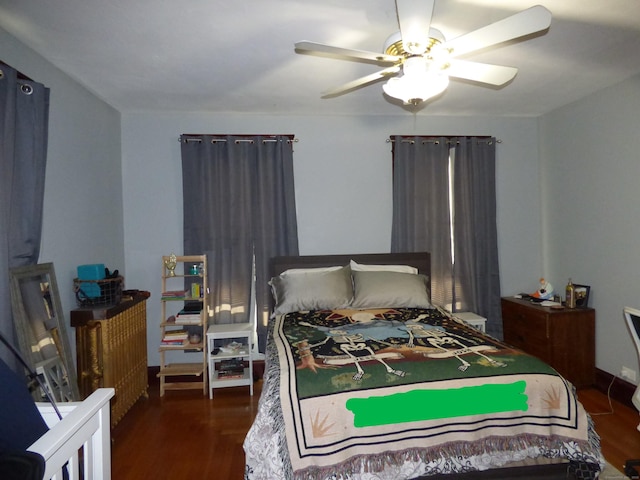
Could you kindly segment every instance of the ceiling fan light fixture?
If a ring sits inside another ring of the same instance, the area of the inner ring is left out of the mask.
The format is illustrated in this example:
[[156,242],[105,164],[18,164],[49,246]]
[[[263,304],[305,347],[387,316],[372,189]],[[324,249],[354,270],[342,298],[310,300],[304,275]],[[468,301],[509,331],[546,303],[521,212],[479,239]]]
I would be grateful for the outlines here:
[[383,89],[386,94],[394,98],[401,99],[405,105],[417,105],[442,93],[449,86],[449,76],[440,71],[431,71],[422,57],[412,57],[407,59],[403,65],[403,70],[404,74],[400,77],[391,78],[383,85]]
[[551,12],[541,5],[537,5],[447,41],[442,33],[431,26],[435,0],[395,0],[399,31],[388,37],[384,45],[384,53],[380,53],[349,49],[305,41],[295,43],[296,52],[326,54],[346,60],[371,62],[387,66],[384,69],[343,84],[324,93],[323,98],[334,97],[398,74],[402,70],[401,76],[389,79],[382,87],[387,96],[402,100],[406,105],[417,105],[443,93],[449,85],[449,77],[500,87],[511,81],[517,73],[517,68],[462,60],[458,57],[481,51],[512,40],[524,39],[529,35],[549,29],[551,22]]
[[401,34],[399,31],[392,34],[384,41],[383,50],[387,55],[393,55],[409,57],[412,55],[420,55],[426,52],[430,52],[445,41],[444,35],[438,30],[434,28],[429,28],[429,37],[425,46],[419,47],[422,52],[418,53],[405,50]]

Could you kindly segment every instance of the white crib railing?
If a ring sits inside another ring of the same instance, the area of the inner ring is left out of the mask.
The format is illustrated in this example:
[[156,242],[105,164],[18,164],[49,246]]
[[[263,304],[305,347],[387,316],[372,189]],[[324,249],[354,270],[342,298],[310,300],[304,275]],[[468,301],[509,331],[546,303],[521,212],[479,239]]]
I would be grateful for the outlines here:
[[101,388],[94,392],[82,402],[61,403],[57,405],[63,419],[59,419],[53,407],[46,403],[38,403],[38,408],[50,430],[27,449],[42,455],[46,461],[44,479],[62,480],[63,467],[67,470],[69,480],[111,480],[110,409],[109,401],[114,395],[114,388]]

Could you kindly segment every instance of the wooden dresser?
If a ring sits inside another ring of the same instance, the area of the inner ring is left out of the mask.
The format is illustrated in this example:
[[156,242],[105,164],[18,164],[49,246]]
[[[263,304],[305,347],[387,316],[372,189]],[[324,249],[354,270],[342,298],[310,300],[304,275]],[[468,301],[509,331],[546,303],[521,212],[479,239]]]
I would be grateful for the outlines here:
[[595,310],[591,308],[553,309],[524,300],[509,297],[502,299],[502,311],[504,338],[505,342],[545,361],[577,387],[582,387],[594,384],[595,378]]
[[115,426],[124,415],[142,395],[148,397],[146,303],[149,293],[140,291],[128,299],[116,305],[97,307],[83,307],[72,310],[70,316],[71,326],[76,328],[77,370],[80,395],[85,398],[99,387],[114,387],[115,395],[111,402],[111,427]]

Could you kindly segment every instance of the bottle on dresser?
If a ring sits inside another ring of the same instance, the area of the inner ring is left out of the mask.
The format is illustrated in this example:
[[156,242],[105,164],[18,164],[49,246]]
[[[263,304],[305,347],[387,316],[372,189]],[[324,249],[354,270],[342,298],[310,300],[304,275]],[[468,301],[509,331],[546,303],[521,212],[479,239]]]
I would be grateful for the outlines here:
[[575,308],[576,306],[575,287],[572,282],[571,278],[569,278],[568,284],[567,284],[565,292],[566,296],[565,306],[568,308]]

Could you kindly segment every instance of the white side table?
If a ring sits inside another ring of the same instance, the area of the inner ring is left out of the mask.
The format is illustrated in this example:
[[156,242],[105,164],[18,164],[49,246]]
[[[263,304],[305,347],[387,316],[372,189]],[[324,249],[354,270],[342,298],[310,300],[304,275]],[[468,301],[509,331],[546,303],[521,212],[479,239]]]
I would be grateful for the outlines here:
[[[253,325],[249,323],[235,324],[210,325],[206,333],[209,380],[209,398],[213,399],[213,389],[248,385],[250,389],[250,394],[253,395],[253,367],[251,353],[251,341],[253,334]],[[249,363],[240,372],[230,372],[226,374],[220,373],[235,360]]]
[[486,334],[486,318],[480,316],[472,312],[455,312],[453,316],[469,324],[475,328]]

